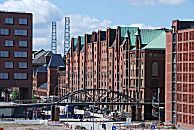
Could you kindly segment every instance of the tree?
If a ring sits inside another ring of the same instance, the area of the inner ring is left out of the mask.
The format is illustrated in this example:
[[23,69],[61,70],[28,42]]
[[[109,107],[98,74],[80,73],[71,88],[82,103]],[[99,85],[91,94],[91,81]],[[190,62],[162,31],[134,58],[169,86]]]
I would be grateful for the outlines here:
[[14,101],[19,99],[19,92],[16,88],[16,90],[13,90],[11,94],[11,99]]
[[32,95],[32,102],[35,103],[36,101],[36,96],[34,95]]

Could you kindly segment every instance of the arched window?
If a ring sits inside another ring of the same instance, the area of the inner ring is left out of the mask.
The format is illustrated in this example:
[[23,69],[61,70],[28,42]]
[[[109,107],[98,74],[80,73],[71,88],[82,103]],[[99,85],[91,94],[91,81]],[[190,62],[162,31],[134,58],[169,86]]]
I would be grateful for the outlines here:
[[152,64],[152,76],[158,76],[158,62],[154,61]]

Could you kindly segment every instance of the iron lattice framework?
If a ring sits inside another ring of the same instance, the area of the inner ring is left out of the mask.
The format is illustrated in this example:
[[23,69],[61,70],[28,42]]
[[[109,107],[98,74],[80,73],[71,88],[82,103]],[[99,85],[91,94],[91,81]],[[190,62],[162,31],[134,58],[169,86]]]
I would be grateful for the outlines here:
[[65,17],[65,23],[64,36],[64,57],[68,51],[70,47],[70,17]]
[[[62,101],[71,97],[72,99],[76,99],[78,103],[80,101],[83,102],[99,102],[103,101],[110,102],[134,102],[134,99],[118,91],[115,91],[103,89],[81,89],[83,90],[79,90],[72,92],[69,93],[60,98],[58,102],[62,102]],[[82,94],[82,98],[81,96]]]
[[57,54],[57,35],[56,22],[52,22],[52,29],[51,42],[51,49],[54,54]]

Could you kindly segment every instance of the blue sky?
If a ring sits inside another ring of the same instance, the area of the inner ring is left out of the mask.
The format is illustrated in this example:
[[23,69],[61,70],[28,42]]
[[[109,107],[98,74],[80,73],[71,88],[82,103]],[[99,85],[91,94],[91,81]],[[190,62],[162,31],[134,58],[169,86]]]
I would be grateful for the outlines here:
[[142,28],[158,28],[163,27],[170,28],[172,19],[189,20],[194,20],[193,11],[194,13],[194,0],[0,0],[0,9],[8,11],[24,11],[33,13],[34,22],[33,49],[35,50],[39,50],[43,48],[50,51],[51,33],[51,21],[57,21],[57,26],[58,52],[63,54],[63,50],[64,16],[71,16],[71,36],[77,37],[78,35],[82,35],[85,33],[90,33],[93,31],[100,29],[104,29],[107,27],[115,27],[116,25],[129,26],[138,26]]
[[[146,4],[146,1],[158,1],[156,0],[49,0],[63,10],[63,13],[72,14],[80,14],[92,16],[96,17],[102,20],[107,19],[111,21],[111,25],[119,25],[121,24],[128,25],[136,23],[143,23],[147,25],[155,26],[159,26],[163,27],[164,26],[168,27],[169,26],[172,19],[192,19],[194,18],[191,14],[194,10],[194,0],[162,0],[165,2],[174,1],[178,1],[176,5],[176,2],[169,5],[170,4],[154,3]],[[132,4],[128,1],[134,2],[135,1],[139,1],[139,5]],[[140,1],[144,1],[145,2],[140,2]]]

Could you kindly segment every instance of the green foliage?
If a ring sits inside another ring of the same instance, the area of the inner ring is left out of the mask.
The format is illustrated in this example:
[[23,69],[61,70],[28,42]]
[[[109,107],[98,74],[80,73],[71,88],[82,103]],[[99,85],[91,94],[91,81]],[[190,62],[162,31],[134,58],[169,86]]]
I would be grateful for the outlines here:
[[13,90],[11,94],[11,99],[14,101],[19,99],[19,91],[17,90]]
[[36,96],[34,95],[32,95],[32,102],[35,103],[36,101]]

